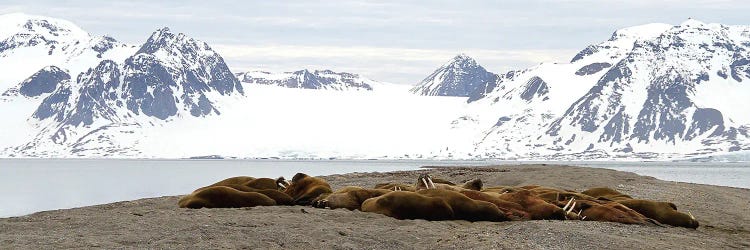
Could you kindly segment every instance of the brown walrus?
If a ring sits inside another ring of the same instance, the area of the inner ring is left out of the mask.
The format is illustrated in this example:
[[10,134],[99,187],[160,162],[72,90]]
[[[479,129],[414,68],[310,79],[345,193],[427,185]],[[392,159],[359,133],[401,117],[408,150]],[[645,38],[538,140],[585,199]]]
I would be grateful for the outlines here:
[[674,226],[690,228],[697,228],[700,224],[692,215],[679,212],[675,204],[667,202],[644,200],[629,199],[627,200],[619,200],[617,202],[647,217],[655,220],[661,223]]
[[529,213],[533,220],[552,219],[562,220],[567,218],[564,216],[566,215],[565,211],[561,208],[555,205],[549,203],[540,198],[533,195],[530,191],[524,189],[515,192],[505,193],[498,195],[498,198],[507,201],[516,203],[522,206],[525,212]]
[[583,191],[582,193],[596,198],[614,201],[630,199],[632,199],[632,197],[610,188],[606,187],[596,187],[598,188],[593,188]]
[[500,210],[497,206],[489,202],[472,199],[458,192],[444,189],[426,189],[422,190],[419,190],[415,193],[426,196],[443,199],[451,208],[453,210],[454,218],[470,221],[508,221],[509,219],[504,212]]
[[402,191],[394,191],[383,195],[365,200],[360,207],[363,212],[370,212],[382,214],[398,219],[423,219],[432,221],[439,220],[448,220],[453,219],[454,215],[452,208],[441,198],[428,197],[414,192]]
[[276,205],[276,202],[272,199],[265,195],[257,192],[245,192],[230,187],[222,186],[216,186],[212,187],[208,187],[197,191],[189,195],[184,197],[178,202],[178,206],[182,208],[233,208],[242,207],[265,206],[271,206]]
[[330,186],[324,179],[309,176],[303,173],[297,173],[293,178],[291,182],[283,192],[289,195],[294,199],[294,203],[300,205],[310,205],[314,199],[325,193],[333,193]]
[[364,201],[370,198],[377,197],[392,192],[392,190],[380,189],[368,189],[351,187],[347,187],[330,194],[323,198],[316,200],[313,204],[314,207],[323,208],[327,207],[332,209],[341,208],[345,208],[351,210],[361,209],[361,206]]
[[495,195],[478,191],[472,190],[466,190],[459,192],[474,200],[479,200],[489,202],[497,206],[500,210],[504,212],[509,219],[514,220],[530,220],[531,216],[526,212],[525,212],[523,207],[519,204],[507,201],[497,198],[497,194]]

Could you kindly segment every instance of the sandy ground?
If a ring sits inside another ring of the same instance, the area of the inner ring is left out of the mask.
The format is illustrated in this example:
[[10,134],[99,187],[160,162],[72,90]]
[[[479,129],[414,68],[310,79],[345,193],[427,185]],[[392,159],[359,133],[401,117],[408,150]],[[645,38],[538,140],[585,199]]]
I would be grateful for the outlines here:
[[[235,248],[380,249],[480,248],[579,249],[626,248],[650,249],[663,248],[685,249],[750,248],[750,190],[744,189],[663,181],[650,177],[612,170],[561,166],[526,165],[468,168],[442,168],[384,173],[359,173],[325,176],[334,188],[352,185],[369,187],[379,182],[398,181],[412,183],[420,172],[428,172],[434,176],[459,182],[480,177],[487,186],[536,184],[578,190],[600,186],[609,186],[639,198],[673,201],[681,211],[691,211],[702,224],[697,230],[682,228],[634,225],[586,221],[553,221],[489,222],[398,220],[383,215],[338,209],[334,210],[297,206],[262,207],[235,209],[177,209],[178,197],[160,197],[71,209],[41,212],[26,216],[0,219],[0,248],[46,249],[53,248]],[[217,180],[205,180],[209,184]]]

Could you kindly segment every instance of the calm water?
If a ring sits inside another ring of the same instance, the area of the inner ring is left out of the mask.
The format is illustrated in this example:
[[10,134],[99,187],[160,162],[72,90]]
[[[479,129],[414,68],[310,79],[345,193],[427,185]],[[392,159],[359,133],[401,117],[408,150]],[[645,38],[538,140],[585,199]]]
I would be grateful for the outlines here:
[[[382,172],[400,170],[413,170],[425,165],[436,166],[466,166],[508,164],[518,164],[522,162],[454,161],[348,161],[344,160],[324,161],[246,160],[135,160],[61,159],[0,159],[0,194],[3,198],[0,208],[0,217],[17,216],[45,210],[77,207],[150,197],[185,194],[197,188],[231,176],[246,175],[260,177],[273,177],[284,176],[290,179],[296,172],[304,172],[313,175],[324,175],[357,172]],[[597,162],[544,162],[550,164],[564,164],[616,169],[655,177],[666,180],[750,188],[750,166],[746,163],[619,163]]]

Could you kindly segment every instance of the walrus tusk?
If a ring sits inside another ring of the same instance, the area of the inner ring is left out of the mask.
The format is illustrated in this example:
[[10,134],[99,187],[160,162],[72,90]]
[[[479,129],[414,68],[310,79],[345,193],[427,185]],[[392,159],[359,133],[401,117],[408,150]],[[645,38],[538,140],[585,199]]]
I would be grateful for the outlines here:
[[572,213],[572,212],[575,207],[576,203],[575,201],[569,209],[570,210],[566,212],[571,213]]
[[691,219],[696,220],[696,219],[689,210],[688,213],[691,218]]
[[556,199],[554,200],[559,201],[560,196],[559,192],[557,193],[556,194]]
[[566,211],[567,209],[568,208],[575,198],[571,198],[571,200],[569,200],[569,202],[564,206],[563,210]]
[[581,219],[582,220],[583,220],[587,217],[585,216],[583,216]]
[[577,216],[579,216],[580,217],[582,210],[579,210],[578,214],[577,212]]
[[287,187],[282,183],[278,183],[278,187],[279,186],[285,189]]
[[430,187],[425,179],[426,178],[421,178],[421,179],[424,184],[426,188],[426,189],[430,189]]
[[428,176],[427,179],[428,181],[432,187],[432,189],[436,189],[435,185],[431,178],[431,177]]

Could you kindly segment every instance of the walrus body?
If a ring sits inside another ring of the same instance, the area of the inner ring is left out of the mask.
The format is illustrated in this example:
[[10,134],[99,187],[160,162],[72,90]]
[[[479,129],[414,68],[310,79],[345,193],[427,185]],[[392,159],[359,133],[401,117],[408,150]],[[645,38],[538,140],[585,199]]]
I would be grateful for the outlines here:
[[285,193],[293,198],[295,204],[302,205],[310,205],[314,199],[318,198],[321,194],[332,193],[332,190],[329,184],[323,179],[309,176],[303,173],[297,173],[293,178],[291,184],[283,191]]
[[452,208],[444,200],[439,198],[429,197],[412,192],[404,191],[394,191],[383,195],[365,200],[360,207],[363,212],[370,212],[382,214],[398,219],[423,219],[432,221],[437,220],[448,220],[453,219],[454,215]]
[[216,186],[237,185],[242,185],[248,182],[255,180],[256,178],[248,176],[237,176],[235,177],[231,177],[220,181],[215,183],[208,186],[206,187]]
[[460,192],[470,198],[476,200],[484,201],[492,203],[505,213],[506,217],[513,220],[527,220],[531,219],[530,213],[525,212],[523,207],[519,204],[503,200],[492,194],[473,190],[465,190]]
[[648,218],[633,210],[616,202],[609,202],[585,200],[576,200],[575,210],[581,211],[580,217],[586,220],[593,221],[601,221],[614,222],[626,224],[645,224],[648,222]]
[[622,200],[617,202],[647,217],[655,220],[661,223],[674,226],[690,228],[698,228],[699,223],[693,216],[677,211],[676,205],[672,203],[655,201],[630,199],[628,200]]
[[222,186],[216,186],[212,187],[207,187],[182,198],[178,203],[179,207],[184,208],[235,208],[242,207],[265,206],[271,206],[276,205],[276,202],[272,199],[265,195],[257,192],[245,192],[230,187]]
[[461,219],[469,221],[506,221],[510,219],[495,205],[489,202],[478,200],[474,200],[458,192],[442,189],[426,189],[417,191],[416,193],[425,196],[443,199],[450,206],[453,211],[455,219]]
[[565,211],[561,208],[533,195],[530,191],[522,189],[518,191],[501,194],[497,197],[503,200],[519,204],[523,207],[525,212],[529,213],[532,220],[553,219],[561,220],[565,219]]
[[345,208],[351,210],[356,210],[361,209],[361,205],[365,200],[383,195],[392,192],[391,190],[381,189],[376,189],[350,188],[343,191],[338,191],[331,194],[326,197],[313,203],[313,206],[321,208],[328,207],[332,209],[341,208]]
[[632,199],[632,197],[628,195],[622,193],[610,188],[606,187],[599,187],[595,188],[592,188],[582,192],[582,193],[596,198],[614,201]]
[[417,190],[416,189],[414,185],[405,184],[399,183],[392,183],[388,182],[390,183],[380,183],[375,185],[374,188],[379,189],[383,189],[397,191],[409,191],[413,192]]

